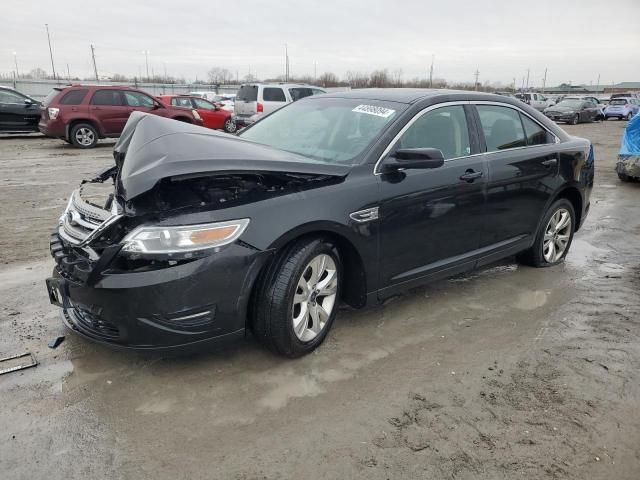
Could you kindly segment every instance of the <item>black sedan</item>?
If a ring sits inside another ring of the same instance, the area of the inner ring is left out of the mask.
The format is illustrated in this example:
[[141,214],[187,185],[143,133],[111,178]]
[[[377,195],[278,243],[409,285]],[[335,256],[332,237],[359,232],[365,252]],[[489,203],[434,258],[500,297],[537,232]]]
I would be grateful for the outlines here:
[[38,131],[38,122],[41,115],[39,102],[11,88],[0,86],[0,132],[5,133],[29,133]]
[[602,112],[596,103],[590,100],[584,99],[566,99],[553,106],[544,109],[544,114],[549,118],[553,120],[575,125],[581,122],[589,122],[602,119]]
[[[540,268],[557,264],[567,255],[575,231],[584,223],[594,178],[594,156],[590,141],[570,136],[534,109],[504,96],[455,91],[390,89],[360,90],[309,97],[279,109],[234,137],[147,114],[133,113],[114,151],[115,164],[73,193],[49,244],[56,266],[47,286],[51,302],[62,307],[65,324],[87,338],[114,346],[144,349],[182,348],[213,344],[244,336],[250,330],[273,351],[292,357],[307,354],[323,342],[335,318],[339,301],[360,308],[425,282],[464,272],[515,254],[520,261]],[[104,205],[95,200],[98,187],[106,188]]]

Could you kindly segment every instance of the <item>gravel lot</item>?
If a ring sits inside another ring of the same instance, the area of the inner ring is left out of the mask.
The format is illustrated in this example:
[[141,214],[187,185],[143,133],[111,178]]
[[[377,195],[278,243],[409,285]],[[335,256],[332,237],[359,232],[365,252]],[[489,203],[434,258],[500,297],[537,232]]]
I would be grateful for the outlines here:
[[596,149],[596,182],[589,219],[575,239],[565,265],[536,270],[507,261],[483,271],[420,288],[366,311],[342,310],[325,344],[316,353],[294,362],[273,356],[250,339],[227,351],[179,359],[116,352],[87,343],[72,334],[54,351],[45,344],[63,330],[57,309],[49,305],[43,281],[52,268],[46,240],[71,191],[80,181],[111,161],[112,141],[86,153],[61,142],[36,136],[0,139],[0,352],[1,356],[31,350],[41,363],[36,368],[0,377],[0,478],[175,479],[403,478],[508,479],[638,479],[640,474],[640,236],[640,184],[620,184],[613,169],[625,121],[567,127],[568,132],[592,139]]

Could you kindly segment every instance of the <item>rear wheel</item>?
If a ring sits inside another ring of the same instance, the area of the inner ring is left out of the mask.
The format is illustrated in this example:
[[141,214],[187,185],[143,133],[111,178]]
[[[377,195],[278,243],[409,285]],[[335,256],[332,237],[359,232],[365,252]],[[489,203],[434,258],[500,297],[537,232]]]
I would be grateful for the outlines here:
[[73,126],[70,133],[70,140],[73,145],[79,148],[83,148],[83,149],[95,147],[98,141],[98,133],[93,125],[86,123],[80,123]]
[[575,114],[570,121],[571,125],[577,125],[579,122],[579,115],[577,114]]
[[342,279],[342,265],[338,251],[330,241],[318,238],[311,240],[301,240],[283,251],[273,262],[264,273],[254,293],[252,304],[252,330],[259,340],[276,353],[293,358],[309,353],[319,346],[325,339],[336,315]]
[[632,119],[633,115],[633,113],[631,112],[629,112],[626,117],[626,120],[629,121]]
[[235,121],[230,117],[225,121],[224,126],[224,131],[228,133],[235,133],[237,129],[237,126]]
[[518,255],[518,260],[526,264],[537,267],[546,267],[555,265],[563,261],[569,250],[573,238],[575,227],[575,212],[573,206],[569,200],[562,198],[555,202],[549,209],[543,219],[541,228],[532,247],[528,250]]
[[624,182],[628,182],[632,181],[632,178],[627,175],[623,173],[619,173],[617,174],[619,179]]

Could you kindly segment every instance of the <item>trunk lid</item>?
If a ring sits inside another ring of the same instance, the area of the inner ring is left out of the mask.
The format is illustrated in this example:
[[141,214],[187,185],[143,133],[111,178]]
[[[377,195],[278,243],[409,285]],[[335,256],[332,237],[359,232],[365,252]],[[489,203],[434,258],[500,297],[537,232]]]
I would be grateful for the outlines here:
[[258,89],[260,88],[256,85],[242,85],[239,90],[234,103],[234,111],[236,115],[246,117],[251,116],[257,113]]

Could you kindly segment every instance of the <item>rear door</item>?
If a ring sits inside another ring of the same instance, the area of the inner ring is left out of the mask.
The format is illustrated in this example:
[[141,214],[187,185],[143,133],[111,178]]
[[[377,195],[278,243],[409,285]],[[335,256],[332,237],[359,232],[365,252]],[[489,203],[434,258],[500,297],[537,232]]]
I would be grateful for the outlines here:
[[119,135],[122,131],[130,113],[128,108],[125,104],[120,90],[112,89],[101,89],[95,91],[90,101],[89,112],[97,120],[105,135]]
[[482,247],[491,250],[517,249],[523,243],[527,243],[532,235],[536,233],[538,222],[551,195],[554,190],[553,181],[558,174],[558,159],[556,151],[556,137],[545,129],[540,124],[517,108],[504,104],[495,104],[476,102],[477,122],[480,126],[481,141],[488,167],[487,201],[483,224]]
[[262,92],[262,96],[264,109],[264,113],[267,114],[272,112],[287,104],[287,100],[283,87],[270,87],[264,86]]
[[473,120],[468,106],[459,103],[426,108],[411,120],[390,148],[387,155],[400,148],[436,148],[441,150],[446,159],[442,167],[427,170],[410,169],[389,174],[379,174],[381,198],[379,209],[380,227],[380,281],[385,290],[381,296],[422,281],[427,277],[440,273],[449,274],[468,269],[474,265],[484,220],[485,186],[487,175],[484,156],[480,154],[476,137],[470,130]]
[[234,111],[237,116],[244,117],[249,117],[257,113],[258,92],[259,88],[258,85],[242,85],[239,90],[234,103]]

